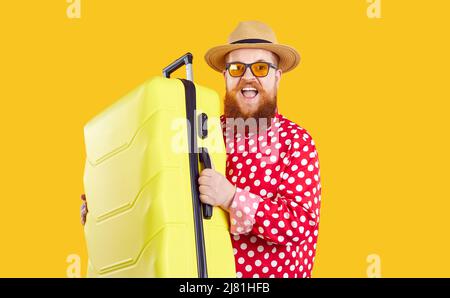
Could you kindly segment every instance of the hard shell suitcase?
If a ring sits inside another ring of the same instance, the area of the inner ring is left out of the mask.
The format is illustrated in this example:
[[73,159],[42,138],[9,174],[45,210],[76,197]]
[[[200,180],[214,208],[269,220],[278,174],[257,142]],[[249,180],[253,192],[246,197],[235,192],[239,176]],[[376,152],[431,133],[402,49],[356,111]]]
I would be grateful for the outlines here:
[[[87,160],[85,164],[84,183],[89,212],[84,230],[88,254],[88,277],[236,277],[227,213],[221,209],[201,204],[198,191],[198,176],[203,167],[213,167],[224,175],[226,156],[220,124],[220,106],[218,94],[212,90],[192,83],[192,55],[188,53],[164,69],[162,77],[152,77],[87,123],[84,128]],[[188,80],[170,78],[170,74],[185,64],[187,68]]]

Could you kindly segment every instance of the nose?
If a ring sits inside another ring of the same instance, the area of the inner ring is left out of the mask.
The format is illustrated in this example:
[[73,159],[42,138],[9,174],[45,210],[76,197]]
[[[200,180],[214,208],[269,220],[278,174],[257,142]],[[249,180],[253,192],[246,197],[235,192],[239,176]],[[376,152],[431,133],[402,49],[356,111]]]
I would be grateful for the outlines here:
[[247,67],[242,77],[247,80],[251,81],[252,80],[256,80],[256,78],[253,74],[250,68],[251,67]]

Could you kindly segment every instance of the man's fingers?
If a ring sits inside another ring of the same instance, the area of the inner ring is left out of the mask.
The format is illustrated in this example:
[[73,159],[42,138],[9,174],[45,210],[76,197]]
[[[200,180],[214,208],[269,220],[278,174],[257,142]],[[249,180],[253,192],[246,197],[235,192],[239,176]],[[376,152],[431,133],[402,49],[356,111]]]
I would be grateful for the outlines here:
[[201,194],[200,197],[200,199],[202,202],[203,203],[211,205],[215,202],[209,197],[209,196]]
[[210,185],[210,180],[211,180],[209,176],[200,176],[198,180],[199,184],[199,185],[203,185],[207,186]]
[[215,172],[215,170],[211,169],[203,169],[201,173],[199,174],[202,176],[206,176],[210,177],[214,176]]
[[199,189],[200,195],[211,195],[211,188],[208,186],[201,185],[200,187],[199,185]]

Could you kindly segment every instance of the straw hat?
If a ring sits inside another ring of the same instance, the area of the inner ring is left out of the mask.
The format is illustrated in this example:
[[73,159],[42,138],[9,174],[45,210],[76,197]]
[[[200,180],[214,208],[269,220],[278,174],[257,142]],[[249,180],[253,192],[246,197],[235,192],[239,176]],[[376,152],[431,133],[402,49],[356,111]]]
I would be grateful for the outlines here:
[[205,58],[207,64],[217,71],[222,72],[225,68],[225,58],[226,54],[234,50],[244,48],[255,48],[268,50],[278,55],[280,60],[278,66],[283,72],[287,72],[295,68],[300,61],[300,54],[293,48],[286,45],[278,44],[275,34],[271,28],[262,22],[256,21],[245,21],[240,23],[230,35],[228,39],[228,44],[214,47],[207,51]]

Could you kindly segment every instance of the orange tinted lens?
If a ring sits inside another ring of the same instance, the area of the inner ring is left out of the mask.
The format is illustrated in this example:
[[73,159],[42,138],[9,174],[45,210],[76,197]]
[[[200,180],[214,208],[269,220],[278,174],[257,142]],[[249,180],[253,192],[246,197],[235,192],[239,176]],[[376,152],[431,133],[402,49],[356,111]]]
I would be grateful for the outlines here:
[[268,64],[264,63],[256,63],[252,65],[252,70],[254,75],[257,76],[265,76],[268,74],[269,68]]
[[231,63],[229,67],[229,72],[231,76],[242,76],[242,73],[243,75],[245,69],[245,65],[240,63]]

